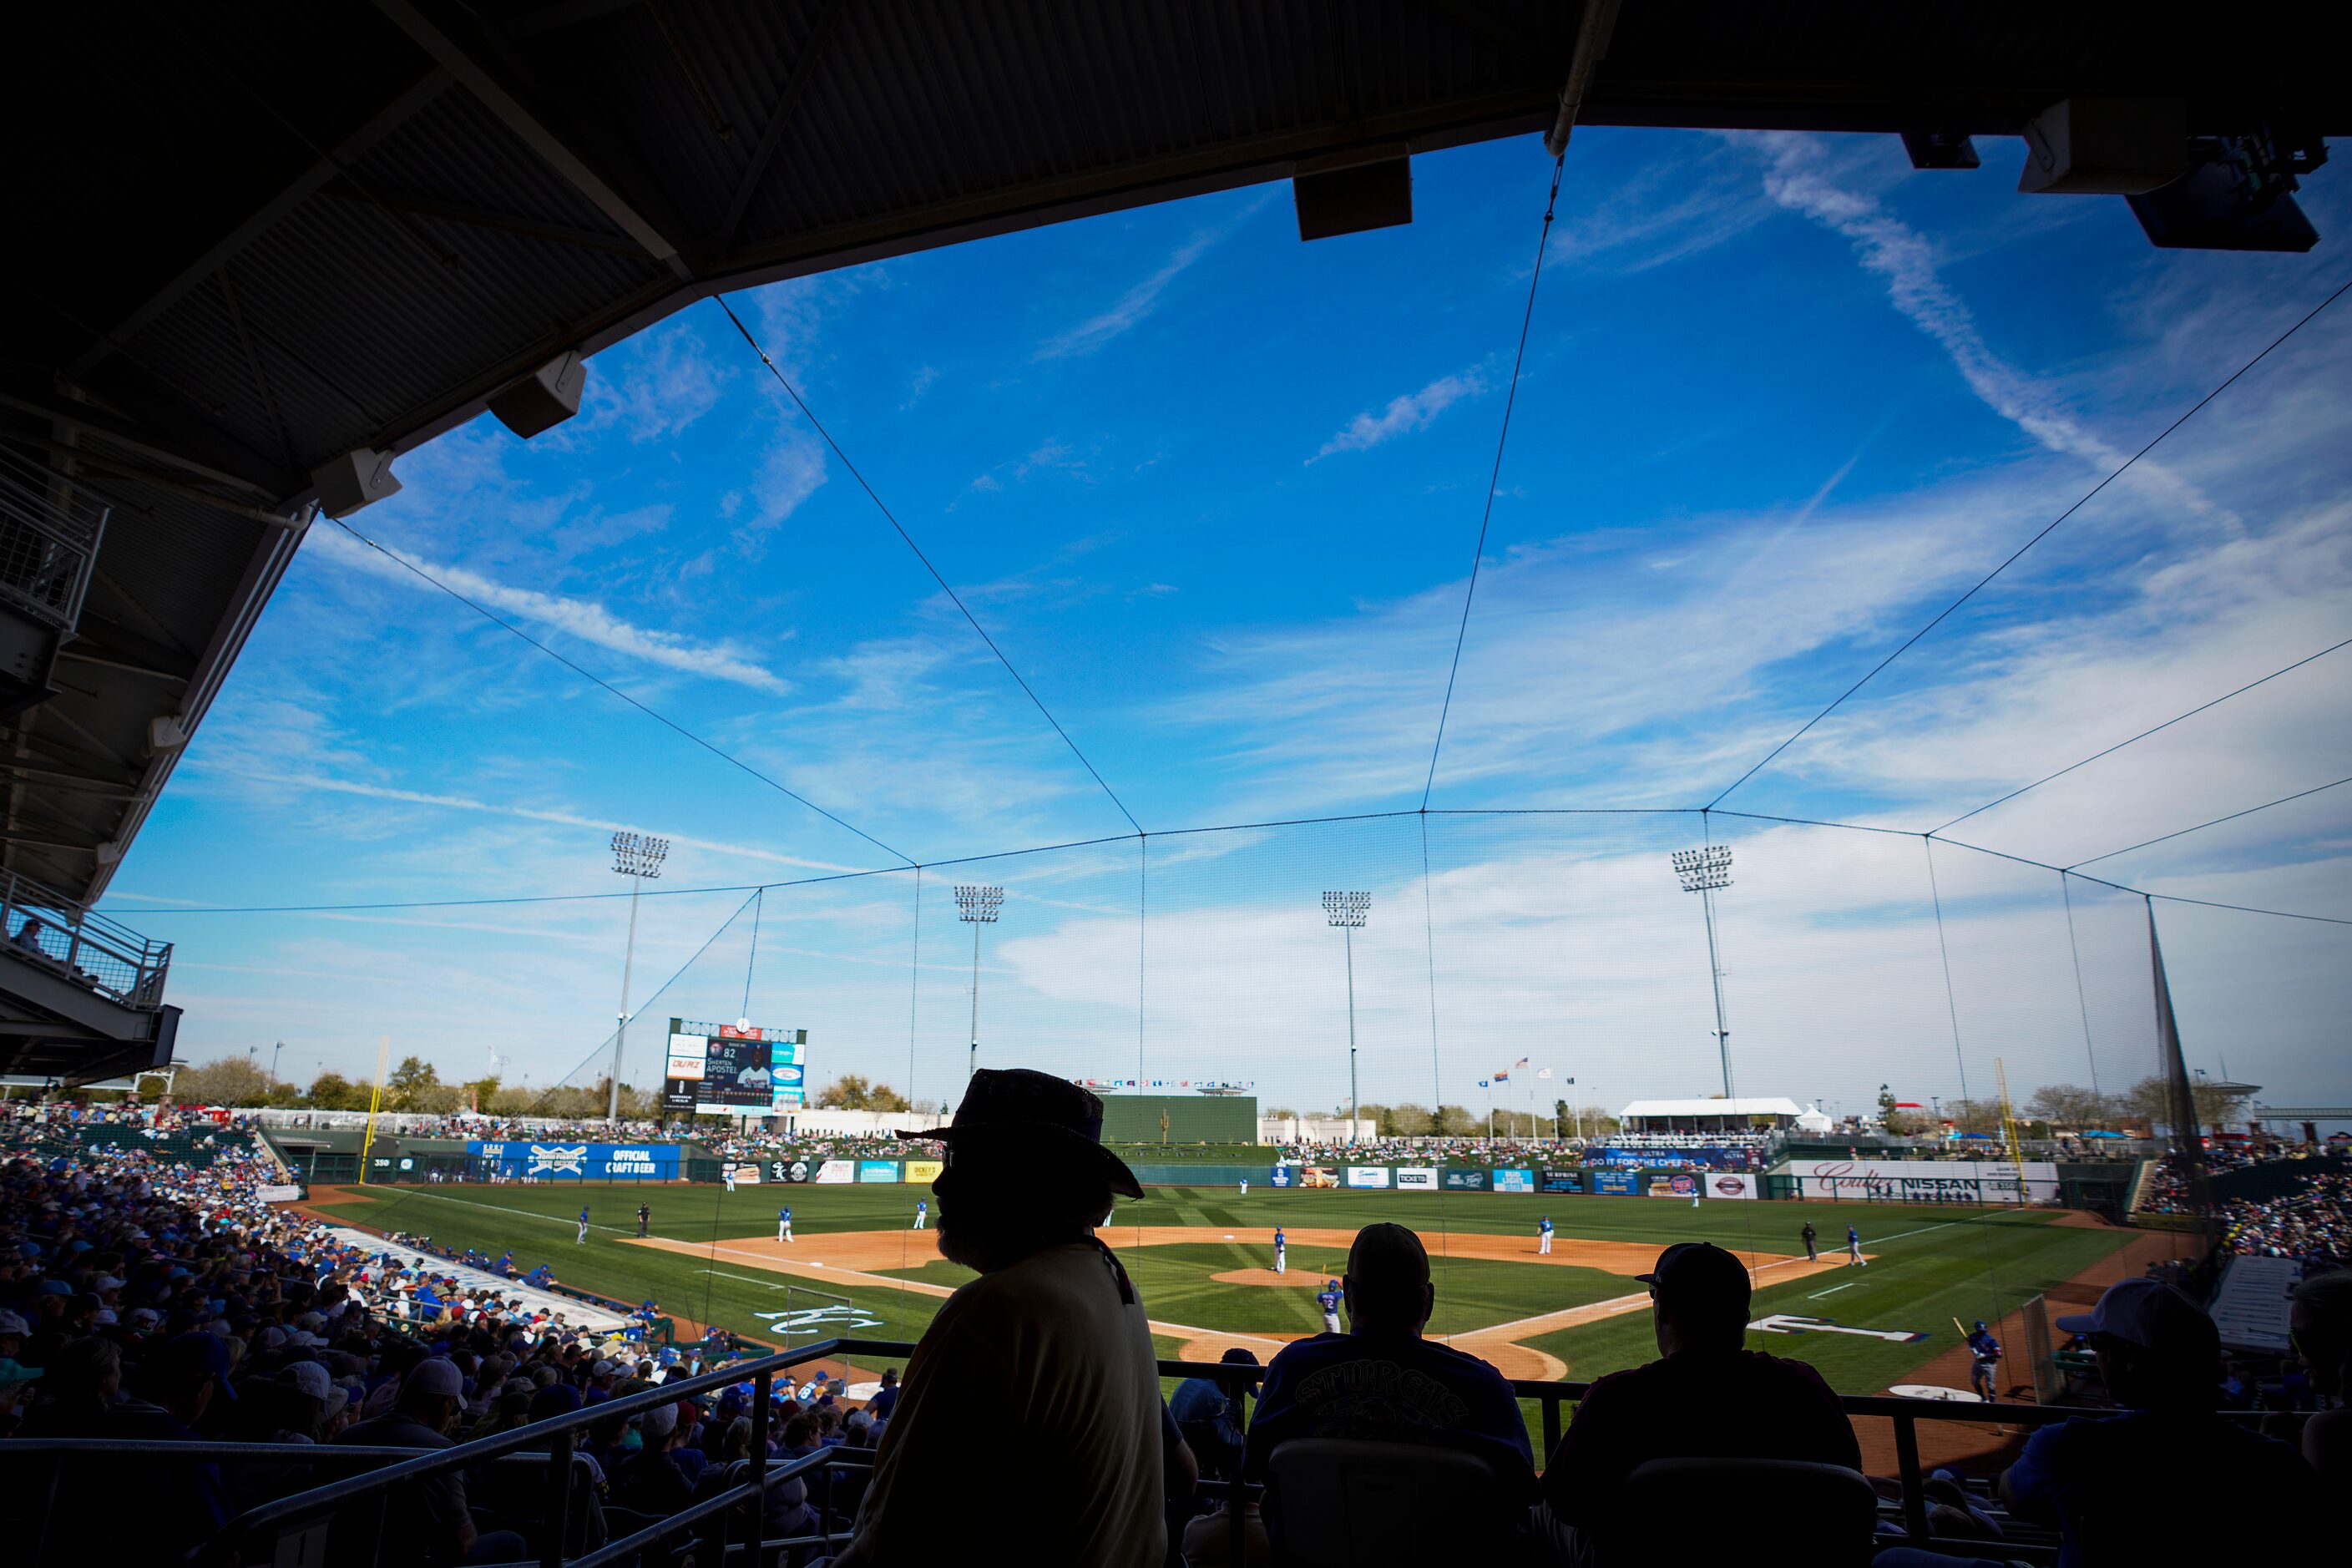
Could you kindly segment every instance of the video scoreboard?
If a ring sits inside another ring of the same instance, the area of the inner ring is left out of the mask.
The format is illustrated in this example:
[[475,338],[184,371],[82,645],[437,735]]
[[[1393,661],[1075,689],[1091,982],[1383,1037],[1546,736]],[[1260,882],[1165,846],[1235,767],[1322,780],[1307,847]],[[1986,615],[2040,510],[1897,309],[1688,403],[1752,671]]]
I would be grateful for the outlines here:
[[708,1025],[672,1018],[669,1025],[667,1060],[664,1074],[663,1107],[666,1112],[746,1117],[785,1114],[806,1105],[806,1030],[763,1029],[743,1025]]

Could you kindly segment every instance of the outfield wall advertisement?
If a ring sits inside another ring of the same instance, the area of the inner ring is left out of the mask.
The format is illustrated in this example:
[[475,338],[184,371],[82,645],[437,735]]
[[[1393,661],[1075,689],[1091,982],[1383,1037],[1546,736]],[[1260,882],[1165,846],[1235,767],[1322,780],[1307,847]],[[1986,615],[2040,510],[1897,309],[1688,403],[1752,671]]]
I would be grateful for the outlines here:
[[1388,1188],[1391,1184],[1391,1170],[1384,1166],[1348,1166],[1346,1170],[1346,1185],[1351,1188]]
[[682,1146],[672,1143],[639,1144],[572,1143],[474,1140],[467,1142],[467,1154],[502,1177],[540,1181],[636,1179],[674,1180],[679,1178]]
[[1433,1191],[1438,1188],[1438,1170],[1434,1167],[1401,1167],[1396,1168],[1394,1184],[1399,1190]]
[[2050,1163],[1964,1162],[1940,1161],[1801,1160],[1790,1162],[1774,1173],[1797,1178],[1797,1196],[1927,1203],[1941,1200],[1987,1203],[2057,1202],[2060,1193],[2056,1164]]

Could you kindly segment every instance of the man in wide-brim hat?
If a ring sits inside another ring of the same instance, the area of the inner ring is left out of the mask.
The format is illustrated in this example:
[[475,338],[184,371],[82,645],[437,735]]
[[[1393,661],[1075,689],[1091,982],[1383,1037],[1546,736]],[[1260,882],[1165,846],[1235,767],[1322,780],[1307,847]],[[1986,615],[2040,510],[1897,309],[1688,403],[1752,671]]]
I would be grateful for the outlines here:
[[[1092,1092],[1039,1071],[985,1069],[974,1074],[951,1124],[898,1136],[944,1144],[944,1165],[935,1183],[940,1253],[979,1272],[941,1307],[914,1352],[848,1546],[833,1560],[836,1566],[980,1560],[993,1548],[1028,1563],[1155,1568],[1165,1560],[1160,1393],[1147,1318],[1125,1269],[1092,1232],[1118,1196],[1141,1197],[1134,1173],[1099,1141],[1104,1107]],[[1008,1498],[1033,1500],[1014,1520],[1003,1511]]]

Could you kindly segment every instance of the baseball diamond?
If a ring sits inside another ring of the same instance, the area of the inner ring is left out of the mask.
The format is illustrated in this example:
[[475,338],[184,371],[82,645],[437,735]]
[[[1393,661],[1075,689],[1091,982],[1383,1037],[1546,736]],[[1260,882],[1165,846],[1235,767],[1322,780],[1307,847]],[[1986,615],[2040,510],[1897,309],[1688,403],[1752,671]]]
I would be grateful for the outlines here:
[[[1948,1320],[1993,1319],[2088,1274],[2136,1235],[2050,1210],[1811,1202],[1714,1204],[1552,1194],[1254,1189],[1245,1201],[1225,1187],[1151,1187],[1098,1233],[1129,1264],[1162,1354],[1213,1357],[1235,1345],[1267,1359],[1285,1343],[1321,1331],[1315,1290],[1342,1273],[1356,1226],[1380,1219],[1405,1224],[1423,1236],[1436,1271],[1437,1305],[1429,1330],[1517,1378],[1591,1378],[1653,1357],[1646,1289],[1633,1279],[1673,1241],[1710,1240],[1734,1252],[1755,1272],[1755,1315],[1822,1323],[1814,1331],[1752,1333],[1753,1343],[1812,1363],[1841,1392],[1874,1394],[1933,1364],[1957,1343]],[[428,1234],[442,1247],[518,1247],[518,1258],[549,1256],[563,1282],[634,1300],[652,1297],[680,1315],[765,1342],[788,1288],[818,1285],[849,1299],[880,1334],[913,1339],[969,1271],[940,1256],[937,1231],[908,1229],[906,1186],[791,1186],[796,1242],[776,1240],[777,1190],[670,1185],[654,1190],[650,1234],[635,1240],[636,1189],[570,1185],[415,1187],[318,1194],[322,1213],[373,1229]],[[1848,1269],[1843,1247],[1808,1263],[1800,1232],[1808,1221],[1826,1236],[1857,1226],[1871,1269]],[[1285,1228],[1291,1253],[1286,1275],[1270,1269],[1274,1228]],[[1540,1254],[1537,1221],[1549,1213],[1557,1228],[1550,1255]],[[583,1200],[592,1211],[588,1243],[572,1245]],[[1990,1279],[1983,1266],[1987,1240],[1998,1247],[2001,1267]],[[1906,1342],[1839,1329],[1925,1333]]]

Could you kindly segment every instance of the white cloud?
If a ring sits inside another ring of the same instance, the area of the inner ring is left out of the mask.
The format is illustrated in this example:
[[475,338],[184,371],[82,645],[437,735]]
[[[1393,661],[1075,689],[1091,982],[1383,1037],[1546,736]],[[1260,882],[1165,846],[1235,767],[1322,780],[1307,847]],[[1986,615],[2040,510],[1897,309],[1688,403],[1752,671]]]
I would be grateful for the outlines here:
[[[2104,473],[2120,466],[2128,456],[2084,426],[2052,392],[2003,359],[1989,346],[1969,307],[1943,279],[1936,243],[1889,212],[1874,197],[1840,186],[1830,177],[1822,143],[1814,136],[1774,132],[1761,138],[1770,158],[1764,183],[1768,194],[1781,205],[1827,226],[1853,242],[1863,267],[1885,279],[1893,305],[1942,348],[1972,392],[1989,407],[2049,450],[2079,458]],[[2214,508],[2196,488],[2154,458],[2143,458],[2126,474],[2126,483],[2202,515],[2236,519]]]
[[[488,606],[654,665],[781,695],[792,689],[789,682],[739,651],[720,645],[699,644],[676,634],[639,626],[622,619],[596,602],[509,586],[460,566],[417,561],[416,565],[457,592]],[[308,535],[309,550],[335,563],[429,593],[431,585],[380,552],[357,542],[337,528],[321,525]]]
[[1032,356],[1039,361],[1091,354],[1138,325],[1153,311],[1166,289],[1223,236],[1219,231],[1204,230],[1195,234],[1154,271],[1128,289],[1107,310],[1045,341]]
[[1484,380],[1475,369],[1439,377],[1417,391],[1397,395],[1381,411],[1359,413],[1348,425],[1328,439],[1309,462],[1340,452],[1366,450],[1395,437],[1424,428],[1454,403],[1484,392]]
[[650,832],[667,838],[673,847],[686,847],[816,871],[851,871],[869,868],[803,858],[746,845],[709,840],[644,824],[586,816],[565,811],[491,802],[467,796],[385,786],[318,774],[283,774],[249,771],[237,775],[250,783],[302,793],[321,792],[475,813],[483,813],[605,833],[619,831]]
[[818,437],[797,420],[796,415],[788,415],[790,422],[780,426],[764,457],[752,492],[754,506],[752,521],[735,531],[739,544],[747,544],[772,531],[826,483],[828,476],[824,450]]
[[695,327],[681,318],[663,324],[628,345],[602,354],[591,363],[585,408],[576,434],[587,434],[607,426],[616,427],[635,443],[671,439],[683,433],[718,405],[734,374],[732,367],[713,358]]

